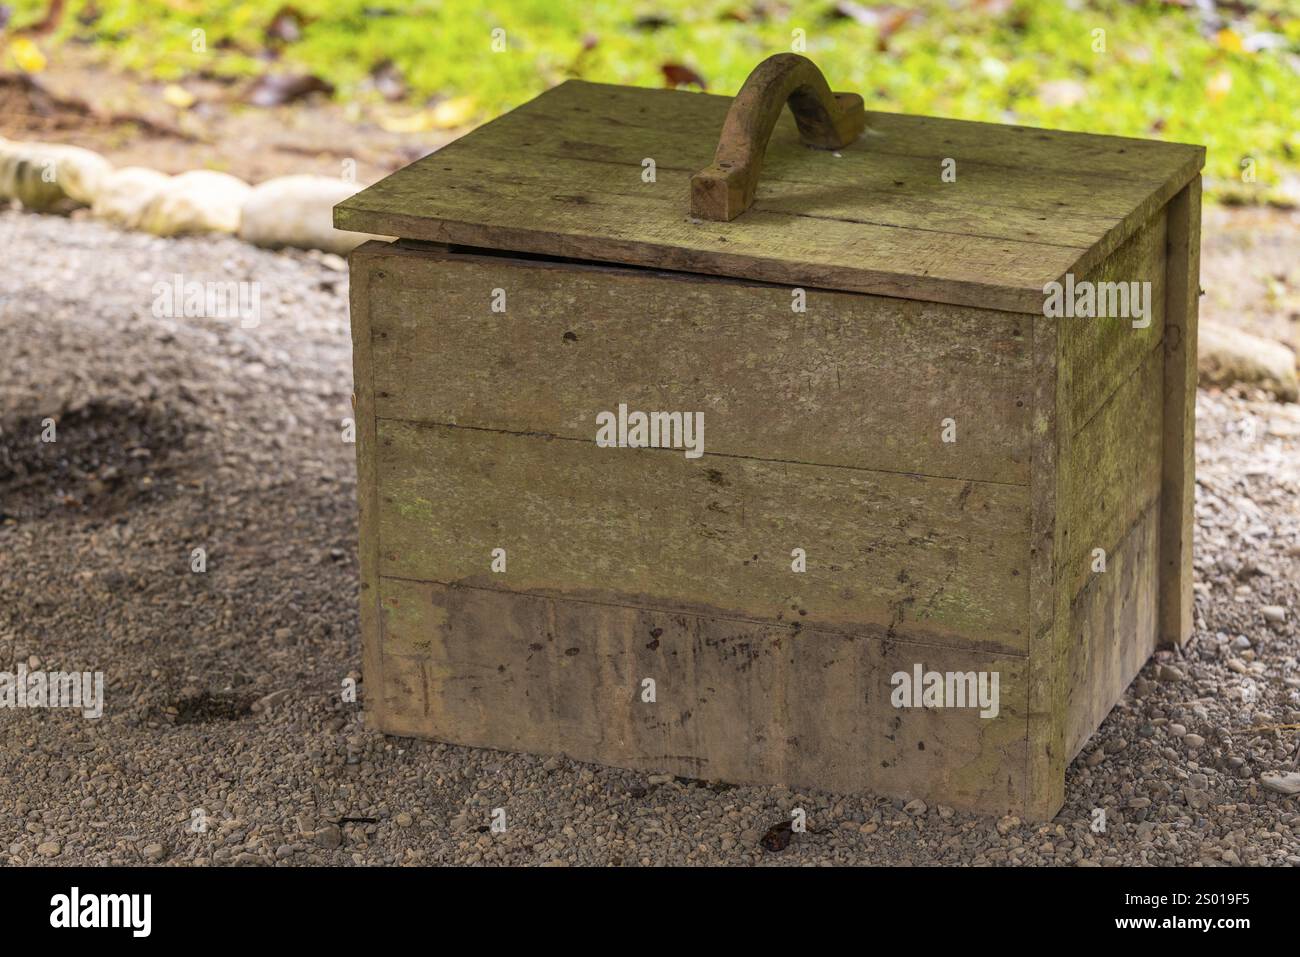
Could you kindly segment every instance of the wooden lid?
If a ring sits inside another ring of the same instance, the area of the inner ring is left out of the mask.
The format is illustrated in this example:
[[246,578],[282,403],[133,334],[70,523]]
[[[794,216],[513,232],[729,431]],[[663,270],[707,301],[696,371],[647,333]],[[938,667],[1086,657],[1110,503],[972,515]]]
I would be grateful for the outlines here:
[[[865,133],[837,151],[805,146],[790,110],[778,108],[752,206],[727,223],[692,217],[692,176],[712,168],[731,97],[569,81],[363,190],[334,208],[337,228],[412,239],[878,294],[1040,314],[1044,285],[1099,262],[1195,176],[1204,164],[1204,147],[867,111]],[[955,160],[955,182],[942,179],[947,159]]]

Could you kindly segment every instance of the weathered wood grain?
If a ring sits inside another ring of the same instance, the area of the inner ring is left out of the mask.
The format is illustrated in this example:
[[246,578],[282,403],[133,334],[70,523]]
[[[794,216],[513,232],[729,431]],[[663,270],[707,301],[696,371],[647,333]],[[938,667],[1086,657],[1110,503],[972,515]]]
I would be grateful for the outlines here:
[[[1022,654],[1026,651],[1028,490],[1023,487],[710,455],[694,461],[671,449],[601,449],[592,442],[379,420],[381,569],[386,576],[674,609],[714,616],[775,622]],[[507,549],[507,574],[489,572],[493,548]],[[791,571],[793,548],[807,550],[807,572]]]
[[1199,176],[1169,204],[1167,240],[1167,330],[1164,341],[1164,372],[1162,392],[1164,408],[1163,465],[1161,484],[1162,505],[1160,523],[1160,643],[1177,647],[1190,637],[1194,625],[1192,544],[1194,527],[1195,463],[1195,402],[1197,378],[1197,331],[1198,327],[1201,182]]
[[[859,145],[824,154],[803,147],[790,116],[779,120],[766,157],[757,206],[803,216],[832,216],[900,227],[972,233],[979,236],[1089,248],[1104,236],[1098,255],[1105,255],[1173,193],[1173,186],[1153,192],[1150,169],[1112,168],[1101,174],[1075,168],[1071,143],[1062,148],[1055,131],[984,124],[956,124],[964,135],[972,125],[977,130],[954,143],[951,136],[908,141],[908,132],[923,128],[925,118],[870,114],[889,130],[870,129]],[[586,104],[574,98],[541,97],[528,105],[530,125],[488,124],[475,132],[475,146],[492,157],[525,167],[554,158],[585,163],[612,194],[645,193],[642,160],[655,159],[660,176],[655,185],[673,195],[681,179],[706,158],[718,131],[714,120],[680,123],[652,97],[644,107],[633,102],[643,90],[591,85],[589,96],[600,99],[607,90],[619,91],[601,109],[625,111],[621,122],[599,130],[585,123]],[[1044,204],[1037,189],[1027,189],[1024,175],[1026,137],[1033,140],[1035,158],[1050,144],[1051,203]],[[996,133],[1010,129],[1013,139],[992,151],[982,148],[980,129],[985,126]],[[1107,158],[1136,143],[1142,151],[1149,141],[1104,137]],[[941,182],[937,176],[948,157],[958,162],[955,182]],[[647,158],[646,144],[653,134],[654,152]]]
[[[1101,186],[1119,177],[1159,182],[1204,156],[1204,147],[1162,141],[867,110],[866,141],[845,148],[928,160],[959,154],[968,160],[1005,166],[1010,174],[1030,168],[1036,173],[1089,175]],[[562,132],[571,139],[591,141],[617,135],[609,128],[639,129],[676,143],[676,136],[692,144],[706,160],[711,155],[733,98],[727,96],[572,80],[558,86],[483,127],[514,133],[527,140],[540,126]],[[793,117],[784,114],[780,123],[793,132]]]
[[[1026,316],[911,301],[806,290],[806,313],[793,312],[790,288],[631,269],[468,255],[432,248],[394,249],[385,260],[385,278],[370,285],[377,412],[381,417],[520,432],[533,431],[593,441],[596,414],[625,402],[630,409],[702,411],[707,452],[1017,484],[1028,484],[1029,364]],[[942,421],[956,420],[958,442],[942,442]],[[505,290],[506,313],[492,313],[493,289]]]
[[[1164,328],[1164,214],[1162,210],[1095,269],[1076,278],[1088,281],[1152,281],[1151,325],[1136,330],[1128,320],[1039,317],[1031,328],[1035,360],[1031,457],[1031,497],[1033,513],[1030,596],[1029,775],[1030,814],[1039,819],[1052,818],[1063,804],[1065,767],[1115,703],[1154,647],[1153,587],[1158,553],[1150,537],[1160,498],[1163,352],[1159,347]],[[1094,551],[1105,549],[1106,572],[1093,572]]]
[[368,713],[382,708],[379,696],[385,686],[380,638],[379,605],[379,551],[378,506],[380,485],[377,470],[374,382],[376,367],[371,348],[373,314],[370,310],[370,284],[378,262],[384,258],[388,244],[371,240],[355,249],[349,254],[350,311],[354,372],[353,413],[355,426],[359,528],[358,550],[363,679],[374,692],[374,698],[363,692],[359,701]]
[[1122,246],[1091,271],[1077,275],[1076,279],[1094,284],[1107,283],[1150,282],[1150,314],[1146,328],[1134,328],[1134,318],[1121,317],[1060,319],[1060,355],[1064,410],[1062,427],[1077,432],[1086,425],[1117,389],[1161,342],[1164,330],[1166,289],[1165,266],[1165,215],[1156,215]]
[[[906,229],[820,216],[793,215],[768,209],[762,203],[729,224],[691,220],[665,192],[628,186],[627,192],[613,193],[606,167],[573,163],[544,167],[522,166],[515,160],[483,158],[473,171],[429,171],[402,178],[391,187],[406,190],[385,217],[392,235],[428,241],[782,283],[946,302],[1017,312],[1041,311],[1041,285],[1068,269],[1087,251],[1082,248],[1012,242],[974,242],[968,234]],[[448,216],[437,220],[412,212],[429,192],[449,198]],[[367,220],[353,207],[336,206],[336,227],[359,231]],[[482,189],[484,174],[496,172],[494,192]],[[679,186],[688,188],[684,172]]]
[[[731,100],[675,91],[643,91],[570,81],[337,206],[336,226],[410,238],[827,287],[1033,313],[1041,309],[1041,287],[1070,268],[1086,269],[1117,246],[1196,173],[1204,159],[1201,147],[871,113],[872,133],[839,152],[849,168],[863,169],[875,155],[908,157],[919,170],[933,168],[932,180],[914,176],[916,207],[898,187],[864,189],[847,198],[841,187],[808,188],[838,158],[802,148],[788,116],[778,123],[755,207],[729,224],[691,222],[687,218],[688,175],[707,161]],[[939,163],[949,156],[964,164],[997,165],[1015,202],[1002,209],[973,189],[948,190],[939,178]],[[1091,202],[1077,202],[1052,196],[1057,176],[1091,177]],[[653,158],[664,174],[651,184],[640,181],[641,162]],[[534,159],[500,152],[502,139],[529,145]],[[1064,220],[1074,232],[1066,245],[1044,240]],[[693,138],[682,148],[664,139],[669,129]],[[618,144],[602,157],[581,146]],[[784,174],[797,166],[802,181],[787,185]]]
[[1066,621],[1058,583],[1062,542],[1057,508],[1062,496],[1060,465],[1062,453],[1068,454],[1068,430],[1060,429],[1062,384],[1060,353],[1061,323],[1040,315],[1033,320],[1031,331],[1033,363],[1031,404],[1032,420],[1030,508],[1029,645],[1027,704],[1027,815],[1038,820],[1052,819],[1064,802],[1065,746],[1065,670],[1061,650],[1066,639]]
[[1153,501],[1109,554],[1105,573],[1092,574],[1070,604],[1070,640],[1064,649],[1065,667],[1066,761],[1072,759],[1095,731],[1155,650],[1159,561],[1159,507]]
[[[388,681],[380,728],[388,733],[424,736],[466,745],[570,756],[577,759],[733,783],[787,784],[850,792],[871,789],[997,813],[1025,813],[1025,660],[809,629],[795,634],[791,629],[654,610],[386,579],[383,584],[384,639]],[[891,675],[920,663],[926,670],[999,672],[999,715],[982,719],[975,709],[898,709],[891,704]],[[655,682],[655,702],[642,701],[647,677]]]
[[1072,439],[1068,454],[1062,458],[1063,498],[1058,503],[1058,523],[1064,537],[1063,568],[1056,585],[1069,597],[1076,596],[1090,576],[1094,549],[1105,549],[1108,560],[1139,518],[1160,495],[1163,416],[1161,384],[1163,377],[1163,355],[1158,349],[1148,354],[1136,371],[1115,390],[1108,401]]
[[[1054,174],[1054,191],[1062,204],[1057,214],[1026,201],[1023,184],[1009,178],[1006,167],[963,160],[954,182],[940,182],[941,160],[848,150],[818,155],[786,138],[794,135],[779,125],[780,145],[771,148],[764,170],[773,183],[761,182],[753,209],[812,219],[842,219],[882,226],[935,231],[1083,249],[1124,219],[1130,209],[1146,197],[1147,184],[1120,179],[1099,198],[1095,179],[1068,174]],[[642,181],[644,143],[600,142],[561,140],[542,131],[526,145],[514,137],[492,137],[492,169],[537,163],[539,151],[552,150],[589,178],[598,177],[604,196],[643,200],[651,190],[665,202],[685,183],[689,170],[678,165],[690,151],[679,154],[659,149],[671,159],[657,166],[654,184]],[[468,188],[469,182],[444,169],[449,187]]]

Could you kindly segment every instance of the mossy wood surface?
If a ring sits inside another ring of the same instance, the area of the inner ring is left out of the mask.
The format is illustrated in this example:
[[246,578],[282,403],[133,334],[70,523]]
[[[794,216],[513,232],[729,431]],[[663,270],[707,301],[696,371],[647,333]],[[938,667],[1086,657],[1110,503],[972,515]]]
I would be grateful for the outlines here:
[[[1026,647],[1028,488],[715,455],[689,461],[679,450],[598,448],[593,442],[382,420],[378,423],[380,572],[387,576],[696,612],[745,620],[791,623],[878,636],[904,632],[931,643],[1023,653]],[[494,547],[508,552],[504,575],[488,569]],[[792,572],[794,548],[807,552],[807,572]]]
[[[754,206],[729,224],[689,217],[690,176],[711,162],[731,97],[568,81],[359,193],[336,207],[335,226],[383,235],[880,294],[1029,313],[1041,312],[1043,286],[1073,268],[1082,274],[1115,249],[1194,177],[1205,161],[1203,147],[867,111],[867,133],[840,151],[806,148],[787,109],[770,139]],[[955,182],[941,180],[945,160],[955,161]],[[654,162],[654,182],[646,181],[647,160]]]
[[[1160,641],[1181,642],[1191,629],[1190,557],[1200,148],[870,113],[868,133],[838,157],[802,148],[787,115],[772,136],[755,205],[731,223],[693,223],[684,215],[689,175],[709,160],[727,99],[570,82],[340,205],[338,224],[405,238],[361,247],[352,258],[366,703],[381,730],[721,780],[881,792],[1046,820],[1063,805],[1065,769]],[[597,412],[630,409],[705,413],[704,457],[688,459],[681,449],[607,449],[594,444]],[[919,664],[928,670],[999,672],[1000,713],[988,720],[973,709],[894,708],[889,677]],[[1069,274],[1079,281],[1151,282],[1150,320],[1046,318],[1043,285]],[[957,157],[957,183],[938,186],[939,162]],[[807,571],[791,571],[793,548],[807,551]],[[956,420],[957,442],[941,441],[945,418]],[[655,159],[656,182],[642,181],[643,158]],[[643,679],[655,679],[656,703],[642,701]],[[505,572],[490,567],[496,548],[507,553]]]
[[1029,815],[1050,818],[1064,801],[1064,770],[1149,658],[1156,645],[1161,593],[1177,584],[1166,580],[1161,571],[1162,477],[1166,470],[1165,333],[1174,311],[1168,278],[1170,204],[1079,280],[1095,282],[1131,281],[1152,283],[1151,315],[1134,326],[1134,319],[1036,319],[1032,330],[1036,392],[1031,455],[1033,518],[1031,537],[1029,736],[1030,772]]
[[[796,313],[790,288],[652,271],[450,253],[436,247],[398,248],[391,278],[374,286],[373,340],[377,413],[380,417],[593,441],[596,412],[624,402],[632,409],[703,411],[708,453],[1025,485],[1029,484],[1029,317],[901,299],[807,290]],[[941,421],[961,414],[958,442],[943,442]],[[494,288],[505,291],[505,313],[492,312]]]
[[[383,578],[384,681],[383,728],[391,733],[444,738],[463,744],[537,753],[563,753],[578,759],[731,783],[783,783],[842,791],[877,790],[1003,813],[1023,810],[1026,769],[1025,659],[872,638],[629,607]],[[889,700],[891,673],[911,670],[915,662],[939,671],[975,669],[1000,672],[1000,712],[990,720],[971,710],[894,709]],[[656,679],[656,703],[641,701],[642,680]]]

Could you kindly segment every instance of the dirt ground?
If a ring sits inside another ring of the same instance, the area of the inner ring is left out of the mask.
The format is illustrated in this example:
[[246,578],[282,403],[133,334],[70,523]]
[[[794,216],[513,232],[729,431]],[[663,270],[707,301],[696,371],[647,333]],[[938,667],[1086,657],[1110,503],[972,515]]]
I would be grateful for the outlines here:
[[186,85],[198,102],[184,110],[166,103],[163,83],[146,81],[99,66],[88,53],[66,45],[47,71],[34,78],[0,74],[0,137],[70,143],[98,151],[119,167],[138,165],[173,174],[203,168],[224,171],[253,184],[276,176],[306,173],[355,179],[365,186],[453,139],[458,131],[395,132],[385,127],[385,121],[400,117],[411,108],[379,103],[341,105],[315,94],[282,106],[256,107],[245,103],[246,86],[191,78]]
[[[351,391],[345,272],[336,256],[262,251],[227,238],[158,239],[85,221],[12,212],[0,214],[5,263],[0,289],[0,669],[102,670],[106,677],[104,717],[94,720],[56,709],[0,712],[0,861],[71,863],[478,863],[1199,863],[1300,864],[1300,807],[1261,785],[1261,774],[1295,769],[1300,733],[1300,594],[1300,409],[1259,398],[1202,392],[1198,404],[1197,634],[1184,653],[1153,660],[1069,770],[1066,806],[1052,825],[1033,826],[878,798],[708,784],[547,759],[382,737],[366,730],[341,688],[359,673],[353,448],[341,437]],[[157,319],[152,285],[177,273],[261,282],[264,308],[256,329],[231,321]],[[810,829],[777,853],[761,839],[795,807],[807,809]],[[488,832],[491,808],[507,808],[507,833]],[[57,420],[58,442],[38,441],[46,417]],[[1108,809],[1105,834],[1088,829],[1096,807]],[[192,549],[206,549],[206,573],[191,572]],[[1267,624],[1263,607],[1282,606],[1286,620]]]
[[[1186,649],[1153,659],[1068,770],[1066,807],[1046,826],[999,820],[875,796],[729,786],[548,759],[391,738],[368,731],[344,686],[359,681],[354,446],[343,440],[351,390],[346,268],[336,256],[259,250],[228,238],[155,239],[90,221],[0,210],[0,669],[99,670],[106,676],[104,716],[93,721],[63,710],[0,710],[0,863],[327,864],[430,863],[609,864],[1300,864],[1300,799],[1264,787],[1264,775],[1300,768],[1300,408],[1258,395],[1202,391],[1198,399],[1197,631]],[[40,136],[41,115],[54,124],[44,138],[104,148],[117,163],[143,160],[170,171],[215,164],[253,180],[282,172],[338,172],[343,114],[302,121],[327,139],[280,138],[274,120],[237,110],[194,139],[146,124],[81,115],[56,98],[46,113],[0,121],[5,136]],[[1292,212],[1206,209],[1202,316],[1294,344],[1300,317],[1300,218]],[[154,284],[177,275],[261,283],[261,322],[157,319]],[[362,162],[363,182],[419,154],[421,142],[390,142]],[[808,834],[768,836],[798,806],[808,811]],[[489,831],[492,809],[505,808],[507,832]],[[40,442],[45,419],[57,421],[57,443]],[[29,109],[40,92],[6,89]],[[1106,831],[1091,831],[1094,809],[1106,808]],[[206,550],[206,571],[192,571],[194,549]],[[237,124],[258,124],[240,148]]]

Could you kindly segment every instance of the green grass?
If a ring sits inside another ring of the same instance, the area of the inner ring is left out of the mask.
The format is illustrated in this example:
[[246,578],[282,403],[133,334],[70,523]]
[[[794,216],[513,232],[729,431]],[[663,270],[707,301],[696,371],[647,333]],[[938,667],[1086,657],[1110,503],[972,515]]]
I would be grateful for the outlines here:
[[[1267,188],[1300,166],[1300,21],[1295,0],[1264,0],[1225,37],[1201,35],[1196,13],[1162,0],[1089,0],[998,3],[990,0],[930,0],[910,5],[921,12],[881,43],[877,29],[834,13],[834,0],[600,2],[429,0],[291,0],[307,21],[299,41],[284,46],[274,69],[310,71],[333,83],[340,99],[375,97],[366,80],[372,67],[389,58],[405,76],[413,107],[433,96],[473,96],[475,119],[489,118],[569,76],[636,85],[663,86],[662,63],[681,63],[704,77],[711,92],[734,93],[761,57],[790,49],[795,28],[806,32],[806,53],[824,70],[834,88],[861,91],[870,108],[1178,140],[1208,145],[1207,173],[1225,191],[1240,190],[1242,160],[1254,157],[1259,185]],[[77,19],[87,0],[73,0],[56,34],[39,42],[53,58],[61,42],[90,42],[112,62],[155,78],[179,80],[199,71],[228,76],[254,76],[266,71],[264,28],[283,3],[185,0],[99,1],[102,15],[88,26]],[[1041,84],[1053,80],[1081,83],[1084,97],[1070,106],[1050,105],[1040,97]],[[41,18],[44,2],[17,0],[12,28]],[[1277,34],[1282,47],[1247,53],[1239,41],[1261,33]],[[491,30],[506,30],[507,49],[493,53]],[[205,30],[205,52],[191,50],[195,29]],[[1105,52],[1093,52],[1096,29],[1105,30]],[[651,15],[664,22],[655,29],[637,20]]]

